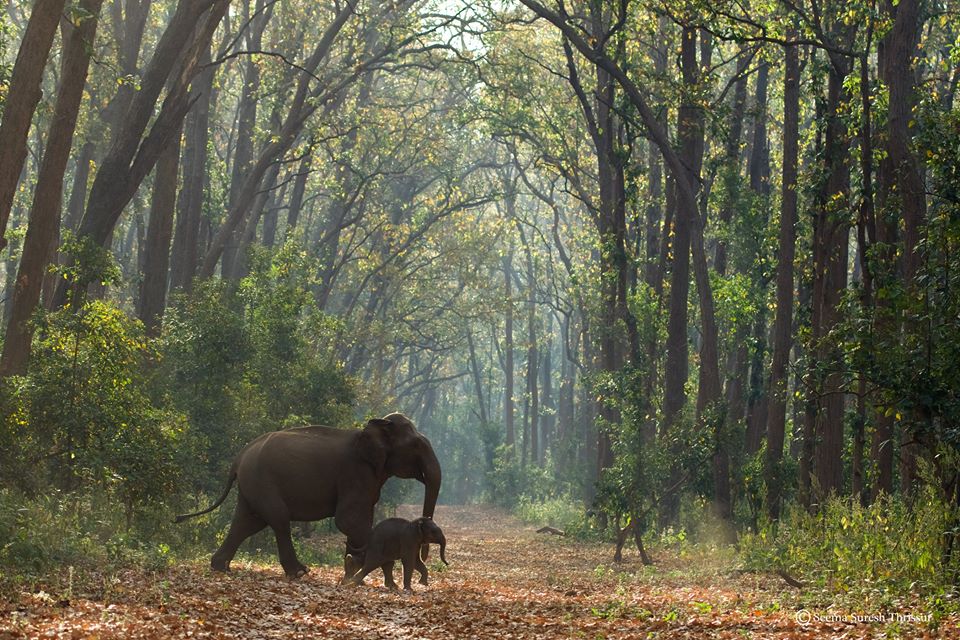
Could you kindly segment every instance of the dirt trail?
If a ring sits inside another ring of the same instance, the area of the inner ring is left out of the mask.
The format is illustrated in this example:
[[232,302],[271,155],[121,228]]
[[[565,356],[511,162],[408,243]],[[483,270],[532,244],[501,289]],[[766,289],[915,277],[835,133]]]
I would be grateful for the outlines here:
[[[183,564],[159,573],[127,572],[109,593],[93,599],[78,596],[65,603],[45,594],[22,594],[19,602],[0,604],[0,638],[314,638],[411,639],[532,638],[741,638],[882,637],[892,629],[887,625],[846,622],[798,623],[789,588],[777,577],[738,575],[705,562],[691,569],[690,562],[662,553],[655,568],[643,568],[634,552],[620,566],[610,567],[611,545],[578,544],[541,533],[490,507],[440,507],[435,518],[447,534],[449,568],[441,571],[434,551],[429,562],[432,583],[427,587],[414,584],[414,594],[399,594],[384,590],[379,572],[368,577],[366,585],[351,590],[335,587],[342,571],[332,567],[313,567],[310,574],[297,582],[285,579],[277,565],[234,562],[234,572],[224,575],[210,573],[203,562]],[[896,628],[904,637],[958,637],[955,624],[934,634],[923,626]],[[322,538],[316,545],[340,545],[340,537]],[[417,511],[407,506],[398,515],[415,518]]]

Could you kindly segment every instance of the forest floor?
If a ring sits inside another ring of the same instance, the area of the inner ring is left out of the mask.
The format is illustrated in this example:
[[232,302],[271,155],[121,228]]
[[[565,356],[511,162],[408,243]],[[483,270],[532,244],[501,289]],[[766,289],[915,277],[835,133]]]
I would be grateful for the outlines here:
[[[213,574],[201,560],[157,571],[130,570],[104,578],[97,594],[23,593],[13,602],[0,601],[0,638],[264,638],[410,639],[679,638],[803,638],[960,637],[958,619],[941,620],[936,631],[927,623],[904,621],[910,611],[844,611],[832,600],[813,601],[775,575],[738,573],[731,559],[708,554],[691,557],[666,548],[652,549],[656,565],[644,568],[633,549],[620,565],[611,565],[612,545],[578,543],[542,533],[490,507],[439,507],[435,516],[447,535],[449,568],[441,568],[434,546],[429,562],[430,586],[414,585],[414,594],[393,593],[383,588],[380,572],[369,575],[364,586],[350,589],[335,586],[342,570],[331,566],[312,567],[311,573],[296,582],[285,579],[277,564],[237,559],[230,574]],[[339,549],[343,538],[329,535],[311,539],[310,543]],[[401,508],[399,516],[415,517],[414,508]],[[874,616],[874,621],[858,621],[855,616]]]

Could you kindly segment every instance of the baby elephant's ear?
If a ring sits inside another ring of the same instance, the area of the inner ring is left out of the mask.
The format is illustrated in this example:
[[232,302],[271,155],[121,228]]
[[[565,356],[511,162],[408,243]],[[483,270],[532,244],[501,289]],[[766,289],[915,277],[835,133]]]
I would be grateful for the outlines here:
[[421,535],[426,536],[430,530],[430,526],[432,522],[431,518],[423,517],[418,517],[415,522],[418,529]]

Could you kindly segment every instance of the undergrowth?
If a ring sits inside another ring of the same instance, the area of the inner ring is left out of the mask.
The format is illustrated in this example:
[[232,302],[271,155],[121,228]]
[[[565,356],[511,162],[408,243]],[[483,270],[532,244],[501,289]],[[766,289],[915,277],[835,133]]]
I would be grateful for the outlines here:
[[[161,571],[181,562],[206,563],[227,532],[235,499],[232,495],[218,511],[178,524],[173,522],[177,509],[161,503],[138,510],[132,516],[116,497],[90,491],[66,493],[53,490],[45,494],[29,497],[11,489],[0,489],[0,599],[8,599],[23,591],[52,593],[59,599],[69,599],[73,593],[101,596],[109,590],[117,575],[127,570]],[[342,536],[335,534],[331,520],[294,526],[294,540],[300,559],[310,565],[340,566],[343,554]],[[268,528],[245,541],[235,560],[235,564],[254,563],[279,567],[273,533]],[[205,504],[209,499],[200,495],[197,504]]]
[[853,500],[833,498],[825,502],[818,513],[812,514],[792,504],[778,524],[763,524],[757,534],[744,534],[740,540],[740,560],[746,570],[769,571],[782,570],[804,582],[804,591],[814,597],[821,596],[855,611],[893,610],[906,603],[919,603],[935,617],[960,610],[956,583],[960,566],[955,554],[947,554],[950,535],[959,515],[956,509],[940,500],[932,489],[916,496],[910,505],[901,498],[882,497],[865,508]]

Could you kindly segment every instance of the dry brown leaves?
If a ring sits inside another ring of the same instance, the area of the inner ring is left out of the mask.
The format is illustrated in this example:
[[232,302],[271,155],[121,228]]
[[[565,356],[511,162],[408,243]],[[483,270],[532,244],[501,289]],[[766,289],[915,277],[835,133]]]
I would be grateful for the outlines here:
[[[239,564],[230,575],[212,574],[202,563],[182,564],[159,575],[130,571],[109,594],[63,601],[42,592],[21,594],[19,601],[0,603],[0,640],[11,638],[141,639],[166,638],[307,638],[382,639],[453,638],[541,639],[560,638],[882,638],[892,629],[880,623],[797,623],[795,610],[769,607],[787,587],[775,577],[716,575],[716,579],[694,579],[683,573],[681,559],[664,557],[655,569],[665,577],[648,580],[634,556],[615,570],[595,570],[611,561],[610,545],[585,545],[535,533],[497,510],[481,507],[439,507],[436,518],[447,534],[450,568],[438,573],[431,564],[431,584],[407,595],[385,591],[378,573],[367,578],[367,585],[354,589],[336,588],[340,570],[317,566],[300,581],[287,581],[277,566]],[[934,633],[923,626],[900,626],[895,630],[904,637],[960,637],[957,620],[949,620]],[[417,514],[411,508],[400,513],[410,518]]]

